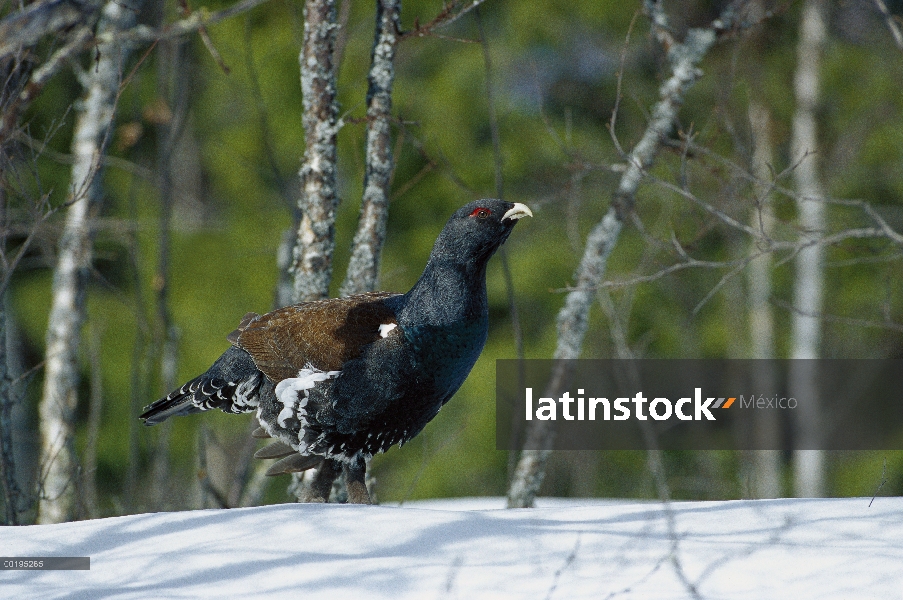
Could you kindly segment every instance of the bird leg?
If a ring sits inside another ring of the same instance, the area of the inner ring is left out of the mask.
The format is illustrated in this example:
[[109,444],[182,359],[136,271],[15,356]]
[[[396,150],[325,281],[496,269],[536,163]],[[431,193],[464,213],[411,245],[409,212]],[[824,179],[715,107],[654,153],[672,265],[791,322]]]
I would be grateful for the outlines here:
[[344,473],[348,494],[348,502],[354,504],[371,504],[371,500],[365,483],[366,463],[362,455],[358,454],[353,458],[351,462],[344,465]]
[[337,461],[332,459],[325,459],[317,471],[309,487],[305,492],[301,501],[311,503],[323,503],[328,502],[333,483],[342,470],[341,464]]

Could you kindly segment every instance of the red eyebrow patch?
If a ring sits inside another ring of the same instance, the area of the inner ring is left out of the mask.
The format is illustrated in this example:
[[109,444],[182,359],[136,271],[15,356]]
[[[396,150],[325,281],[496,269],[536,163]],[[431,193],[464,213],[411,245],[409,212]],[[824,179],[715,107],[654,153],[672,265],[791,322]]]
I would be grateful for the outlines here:
[[491,210],[483,207],[475,208],[469,217],[485,218],[491,215]]

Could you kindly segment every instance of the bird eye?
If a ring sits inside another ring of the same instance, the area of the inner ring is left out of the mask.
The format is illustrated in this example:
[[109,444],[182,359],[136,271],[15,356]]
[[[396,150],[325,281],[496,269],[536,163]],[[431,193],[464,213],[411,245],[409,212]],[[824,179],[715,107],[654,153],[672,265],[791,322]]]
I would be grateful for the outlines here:
[[476,217],[482,219],[486,218],[491,215],[491,211],[489,209],[480,207],[482,208],[477,208],[469,215],[472,217]]

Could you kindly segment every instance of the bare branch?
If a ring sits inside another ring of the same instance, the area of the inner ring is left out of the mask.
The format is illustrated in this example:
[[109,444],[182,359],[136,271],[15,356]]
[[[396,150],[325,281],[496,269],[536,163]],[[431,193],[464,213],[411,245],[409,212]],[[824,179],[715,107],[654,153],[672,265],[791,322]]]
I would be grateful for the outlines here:
[[[58,163],[71,165],[75,163],[76,157],[70,153],[59,152],[47,146],[46,141],[37,140],[21,132],[17,132],[14,139],[34,150],[40,155]],[[105,155],[100,158],[100,166],[116,168],[141,178],[149,182],[153,182],[155,178],[154,171],[129,160],[120,157]]]
[[35,45],[41,38],[64,30],[77,24],[92,27],[103,4],[102,0],[49,0],[32,4],[23,10],[9,16],[0,23],[0,59],[12,54],[20,49]]
[[8,260],[5,250],[2,250],[3,275],[0,279],[0,298],[5,294],[11,282],[12,275],[24,257],[35,238],[36,238],[41,226],[56,210],[49,207],[45,197],[41,201],[40,206],[45,207],[35,219],[32,223],[27,235],[24,240],[20,245],[12,260]]
[[501,144],[498,120],[492,83],[493,68],[488,43],[478,7],[475,12],[483,54],[486,73],[485,85],[490,128],[493,147],[495,191],[497,198],[503,199],[503,159],[501,151]]
[[[51,0],[33,4],[24,10],[9,16],[0,23],[0,58],[4,58],[21,48],[33,46],[44,36],[54,35],[77,24],[91,28],[103,3],[99,0]],[[95,40],[86,42],[82,49],[91,43],[143,43],[175,37],[201,30],[208,26],[255,8],[269,0],[244,0],[214,13],[202,8],[186,18],[159,29],[141,25],[131,26],[121,31],[100,31]]]
[[[660,87],[660,98],[653,109],[650,121],[642,137],[627,157],[627,167],[622,175],[608,211],[588,236],[583,256],[575,274],[576,286],[567,296],[557,319],[558,341],[554,355],[556,359],[579,358],[588,325],[588,314],[598,286],[605,274],[608,259],[619,237],[625,216],[632,211],[635,196],[644,173],[652,166],[661,144],[670,131],[686,92],[702,74],[697,66],[717,39],[717,33],[730,23],[734,11],[728,9],[711,27],[690,29],[683,42],[677,44],[667,30],[667,18],[660,1],[646,1],[646,10],[658,38],[665,44],[672,74]],[[508,507],[531,507],[544,477],[544,472],[555,432],[544,422],[536,421],[527,434],[525,448],[542,448],[523,451],[508,494]],[[567,374],[562,371],[568,361],[558,361],[547,393],[558,394],[551,388],[565,382]]]
[[446,37],[435,34],[434,30],[450,25],[466,14],[475,9],[485,2],[485,0],[474,0],[468,5],[457,12],[454,11],[460,3],[460,0],[453,0],[447,3],[434,19],[428,23],[421,26],[416,20],[414,29],[403,33],[400,38],[401,40],[413,37],[422,37],[429,36]]
[[900,333],[903,333],[903,324],[891,321],[888,317],[881,321],[832,314],[821,311],[817,312],[804,310],[789,303],[781,300],[775,299],[773,301],[775,305],[787,310],[792,314],[814,319],[838,323],[854,327],[872,328],[883,329]]
[[132,27],[120,33],[106,32],[98,35],[97,40],[101,43],[115,40],[121,43],[134,43],[149,42],[182,36],[248,11],[270,0],[243,0],[227,8],[212,13],[203,8],[196,11],[187,18],[170,24],[158,29],[141,25]]
[[[602,281],[593,291],[598,291],[604,289],[618,289],[656,281],[676,272],[697,268],[719,269],[728,268],[735,268],[739,265],[741,269],[750,261],[760,256],[765,252],[760,252],[744,258],[730,261],[703,261],[688,257],[683,261],[662,268],[654,273],[632,277],[628,279]],[[551,290],[556,293],[579,291],[577,287],[567,287],[561,289]]]
[[18,124],[20,114],[38,95],[48,80],[54,75],[76,54],[85,48],[93,37],[93,31],[88,27],[80,27],[72,35],[65,45],[54,53],[47,61],[33,72],[28,83],[10,104],[3,115],[0,125],[0,141],[7,139],[15,129]]
[[868,505],[870,508],[877,496],[877,494],[880,490],[888,481],[887,476],[887,457],[884,458],[881,480],[876,488],[875,492]]
[[861,201],[856,201],[855,204],[861,207],[866,214],[878,224],[879,228],[883,231],[886,237],[896,244],[903,245],[903,235],[902,235],[891,228],[887,222],[877,212],[869,203]]
[[628,47],[632,32],[637,19],[641,14],[639,11],[634,14],[629,25],[621,51],[619,65],[616,78],[616,88],[615,103],[611,115],[608,126],[612,141],[616,149],[622,157],[626,154],[622,148],[616,134],[616,124],[622,97],[622,86]]
[[[139,44],[177,37],[198,31],[205,45],[218,65],[228,74],[229,70],[213,45],[207,33],[206,26],[247,11],[268,0],[244,0],[228,8],[212,13],[204,9],[192,13],[185,19],[157,29],[141,25],[132,25],[120,31],[99,31],[95,36],[93,31],[98,11],[102,3],[98,0],[53,0],[34,4],[28,8],[9,17],[0,23],[0,60],[23,47],[31,46],[44,36],[52,34],[62,36],[62,32],[73,25],[79,26],[70,34],[64,46],[58,50],[41,66],[35,70],[28,84],[5,111],[0,122],[0,140],[7,139],[15,129],[20,115],[39,94],[49,79],[58,72],[63,65],[79,53],[96,44]],[[186,5],[184,14],[190,13]]]

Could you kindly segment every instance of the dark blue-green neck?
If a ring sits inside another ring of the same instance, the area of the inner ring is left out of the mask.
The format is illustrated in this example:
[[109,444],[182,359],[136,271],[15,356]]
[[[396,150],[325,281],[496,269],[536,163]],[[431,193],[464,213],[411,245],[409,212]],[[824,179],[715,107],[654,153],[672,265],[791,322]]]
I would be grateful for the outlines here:
[[432,379],[437,389],[448,390],[448,399],[464,381],[481,353],[488,335],[488,306],[485,277],[485,262],[464,265],[444,261],[433,255],[418,283],[400,300],[400,309],[396,312],[397,320],[413,352],[414,359]]
[[420,278],[413,288],[403,297],[401,310],[397,313],[398,324],[403,328],[427,324],[442,327],[475,322],[488,323],[488,304],[486,288],[486,264],[482,261],[475,263],[464,263],[445,260],[433,255]]

